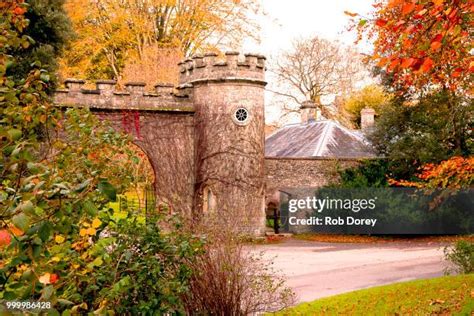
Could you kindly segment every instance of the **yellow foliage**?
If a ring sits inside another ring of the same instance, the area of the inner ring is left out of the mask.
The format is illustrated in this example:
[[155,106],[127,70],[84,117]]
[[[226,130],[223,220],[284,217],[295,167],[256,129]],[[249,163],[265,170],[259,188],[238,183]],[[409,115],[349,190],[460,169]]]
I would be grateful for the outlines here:
[[65,238],[64,237],[60,235],[56,235],[55,238],[55,242],[57,242],[59,244],[63,243],[65,240]]
[[390,94],[386,93],[382,87],[377,85],[368,85],[362,89],[351,94],[348,99],[344,103],[344,107],[345,111],[349,114],[351,120],[358,126],[360,125],[360,112],[363,108],[367,107],[372,108],[377,112],[375,113],[380,113],[381,109],[389,102],[392,97]]
[[[134,62],[140,65],[144,62],[156,62],[147,56],[147,50],[171,49],[179,53],[175,56],[191,55],[198,51],[218,48],[223,45],[233,48],[239,45],[243,37],[256,38],[257,25],[248,19],[251,14],[259,11],[259,0],[157,0],[67,0],[65,7],[77,35],[61,62],[61,76],[66,77],[80,77],[89,79],[106,78],[122,80],[123,68]],[[141,69],[147,69],[148,65],[142,65]],[[136,81],[141,78],[132,78]]]
[[103,223],[99,220],[101,219],[95,218],[92,223],[92,228],[97,228]]

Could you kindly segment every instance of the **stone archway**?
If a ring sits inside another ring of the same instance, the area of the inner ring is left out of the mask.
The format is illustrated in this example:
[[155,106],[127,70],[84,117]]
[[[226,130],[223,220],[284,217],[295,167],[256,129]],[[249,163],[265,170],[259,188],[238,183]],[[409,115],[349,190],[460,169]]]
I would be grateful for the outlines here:
[[120,212],[131,211],[146,215],[150,212],[154,212],[157,206],[155,189],[156,175],[153,165],[146,152],[135,143],[131,143],[127,149],[131,151],[134,157],[135,169],[134,167],[131,175],[132,181],[130,186],[127,191],[122,193],[118,198],[118,205],[117,207]]
[[133,113],[134,125],[138,124],[139,128],[129,128],[123,124],[124,116],[124,111],[91,109],[100,119],[107,120],[115,130],[126,132],[133,137],[133,142],[147,157],[153,170],[155,179],[153,187],[157,204],[165,204],[172,207],[171,211],[176,211],[183,214],[191,214],[193,200],[194,184],[194,142],[193,138],[194,132],[193,115],[173,112],[140,110]]

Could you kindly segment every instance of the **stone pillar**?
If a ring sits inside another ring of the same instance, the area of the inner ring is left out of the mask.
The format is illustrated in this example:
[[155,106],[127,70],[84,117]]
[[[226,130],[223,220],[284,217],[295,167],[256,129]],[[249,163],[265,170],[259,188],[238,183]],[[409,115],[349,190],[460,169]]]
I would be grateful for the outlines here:
[[64,83],[66,87],[69,91],[71,93],[80,93],[85,83],[85,80],[70,78],[69,78],[65,80]]

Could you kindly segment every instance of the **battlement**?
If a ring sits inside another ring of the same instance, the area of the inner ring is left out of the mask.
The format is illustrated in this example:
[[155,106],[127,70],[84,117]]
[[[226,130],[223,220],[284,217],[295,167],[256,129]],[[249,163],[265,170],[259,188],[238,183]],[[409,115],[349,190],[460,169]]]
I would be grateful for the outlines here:
[[78,79],[66,79],[64,83],[66,88],[57,90],[54,96],[55,104],[63,106],[87,106],[91,108],[119,110],[141,110],[194,111],[193,97],[194,85],[201,82],[218,81],[244,81],[265,85],[265,57],[257,54],[249,54],[241,55],[237,52],[226,52],[223,59],[219,58],[217,53],[208,53],[204,55],[196,55],[191,58],[179,63],[179,84],[176,88],[173,84],[163,83],[155,84],[153,92],[147,92],[145,82],[130,82],[125,84],[125,90],[118,89],[115,80],[97,80],[95,89],[84,89],[86,81]]
[[117,110],[139,110],[174,111],[193,112],[194,108],[192,101],[192,85],[181,85],[175,88],[173,84],[163,83],[155,84],[153,92],[145,92],[146,84],[142,82],[130,82],[125,84],[125,90],[119,90],[116,85],[116,81],[112,80],[96,80],[96,89],[84,89],[85,81],[77,79],[66,79],[64,83],[66,88],[57,90],[54,95],[54,101],[57,105],[64,106],[87,106],[91,108]]
[[265,75],[265,57],[257,54],[249,54],[241,55],[237,52],[225,52],[225,59],[218,58],[218,54],[214,53],[208,53],[204,55],[196,55],[179,63],[180,73],[180,84],[195,83],[205,81],[228,80],[246,80],[258,82],[263,82]]

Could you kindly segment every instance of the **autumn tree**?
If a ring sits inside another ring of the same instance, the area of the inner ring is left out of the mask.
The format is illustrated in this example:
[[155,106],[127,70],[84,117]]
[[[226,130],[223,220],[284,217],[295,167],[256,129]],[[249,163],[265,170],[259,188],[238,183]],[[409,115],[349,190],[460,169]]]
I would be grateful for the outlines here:
[[[286,112],[298,111],[298,106],[304,102],[309,100],[322,107],[321,98],[328,96],[335,95],[346,96],[362,78],[364,68],[361,57],[354,49],[342,46],[338,43],[317,37],[296,40],[293,44],[292,48],[276,58],[271,66],[270,71],[275,75],[277,83],[275,87],[268,88],[276,94],[288,98],[284,105]],[[288,106],[288,100],[292,101],[297,107]],[[322,113],[330,117],[330,113]]]
[[384,106],[383,110],[377,118],[374,131],[368,136],[379,153],[394,162],[393,165],[397,175],[407,179],[411,177],[421,165],[428,163],[436,163],[454,156],[471,156],[474,150],[474,144],[471,133],[473,118],[473,113],[474,106],[468,97],[462,96],[453,96],[447,91],[440,91],[424,96],[411,104],[397,99],[392,100],[388,105]]
[[25,28],[24,35],[34,39],[27,47],[23,47],[14,51],[18,61],[8,70],[17,78],[22,78],[26,77],[31,69],[31,64],[35,62],[41,63],[41,67],[49,72],[50,79],[49,86],[52,87],[55,82],[56,77],[55,73],[58,69],[58,63],[56,58],[61,55],[64,48],[73,35],[72,27],[68,17],[63,7],[64,0],[28,0],[25,14],[25,18],[29,21],[28,26]]
[[472,40],[473,32],[472,23],[474,7],[471,0],[393,0],[385,1],[377,0],[374,6],[375,10],[367,17],[362,17],[355,13],[345,12],[353,18],[353,27],[359,31],[359,40],[366,35],[375,47],[370,59],[379,67],[393,75],[393,82],[411,93],[416,93],[437,88],[454,91],[472,93],[472,87],[474,67],[473,44]]
[[157,83],[177,83],[178,81],[179,72],[176,65],[182,60],[182,54],[174,48],[166,48],[160,47],[158,44],[146,46],[143,50],[140,58],[129,58],[127,62],[124,65],[119,80],[119,85],[128,82],[138,81],[147,83],[149,87],[153,87]]
[[367,107],[372,108],[379,114],[382,110],[384,105],[387,105],[390,101],[391,96],[386,92],[383,87],[373,84],[374,85],[369,85],[361,89],[350,94],[348,98],[344,102],[344,108],[347,112],[352,123],[356,126],[360,125],[361,114],[360,113],[363,108]]
[[443,161],[438,164],[426,164],[422,166],[417,174],[417,179],[414,181],[399,180],[389,179],[389,184],[396,186],[422,188],[431,188],[429,189],[444,188],[455,189],[470,188],[474,183],[474,157],[465,158],[463,157],[455,156],[451,158]]
[[222,46],[237,46],[243,37],[255,37],[256,25],[248,21],[248,14],[258,9],[257,1],[253,0],[236,1],[232,0],[156,0],[124,1],[102,0],[95,1],[69,0],[66,6],[77,34],[77,40],[72,43],[70,52],[63,61],[63,71],[66,76],[80,76],[92,79],[102,77],[121,79],[124,67],[132,62],[136,63],[142,68],[150,68],[156,60],[150,60],[149,55],[161,49],[164,55],[169,55],[171,50],[179,58],[205,50],[218,48]]

